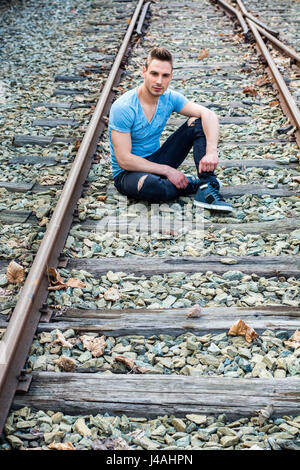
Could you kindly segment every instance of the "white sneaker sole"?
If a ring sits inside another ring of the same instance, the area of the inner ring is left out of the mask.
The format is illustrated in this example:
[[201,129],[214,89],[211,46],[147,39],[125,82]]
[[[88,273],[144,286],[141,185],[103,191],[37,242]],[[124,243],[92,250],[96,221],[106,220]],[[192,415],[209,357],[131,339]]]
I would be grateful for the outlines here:
[[229,206],[221,206],[210,204],[199,202],[194,200],[194,204],[199,207],[201,207],[205,209],[223,211],[228,212],[232,212],[233,208]]

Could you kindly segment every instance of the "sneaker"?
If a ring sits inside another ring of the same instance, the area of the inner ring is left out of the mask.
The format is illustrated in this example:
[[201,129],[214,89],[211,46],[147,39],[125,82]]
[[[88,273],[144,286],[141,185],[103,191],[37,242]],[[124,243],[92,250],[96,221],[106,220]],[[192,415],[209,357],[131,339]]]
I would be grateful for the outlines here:
[[200,181],[198,178],[191,176],[186,176],[189,182],[186,188],[182,189],[183,194],[181,195],[185,196],[189,196],[189,195],[197,193],[198,190],[200,185]]
[[201,184],[195,196],[194,204],[200,207],[211,210],[216,210],[230,212],[233,210],[230,204],[226,202],[219,192],[221,186],[221,182],[218,180],[214,181],[210,181],[206,183]]

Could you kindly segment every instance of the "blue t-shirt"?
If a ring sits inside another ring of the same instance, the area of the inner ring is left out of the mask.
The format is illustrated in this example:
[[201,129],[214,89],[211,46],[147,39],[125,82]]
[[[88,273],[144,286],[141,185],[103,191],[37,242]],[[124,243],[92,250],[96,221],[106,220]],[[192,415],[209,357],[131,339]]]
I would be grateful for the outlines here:
[[148,121],[144,113],[138,97],[137,88],[125,93],[112,104],[109,117],[109,138],[111,157],[113,177],[115,177],[124,170],[119,167],[115,156],[111,138],[111,129],[125,133],[131,133],[132,146],[131,153],[141,157],[146,157],[157,151],[160,147],[160,136],[170,115],[173,111],[179,112],[188,101],[181,93],[168,89],[160,96],[157,105],[156,111],[150,123]]

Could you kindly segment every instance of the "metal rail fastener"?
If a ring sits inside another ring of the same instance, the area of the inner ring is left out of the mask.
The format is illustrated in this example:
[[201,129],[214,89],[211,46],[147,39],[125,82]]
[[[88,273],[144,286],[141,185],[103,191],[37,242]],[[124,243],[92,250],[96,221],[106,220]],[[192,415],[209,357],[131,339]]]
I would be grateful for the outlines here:
[[102,116],[106,110],[108,101],[112,94],[112,88],[117,78],[121,74],[120,68],[137,20],[145,0],[139,0],[118,53],[84,136],[75,158],[56,207],[50,220],[46,231],[27,277],[3,338],[0,344],[0,435],[1,433],[15,393],[18,387],[18,378],[23,367],[29,350],[41,315],[40,308],[47,296],[48,283],[47,272],[47,266],[54,267],[58,265],[58,257],[63,248],[72,220],[72,214],[82,190],[82,186],[91,164],[93,154],[95,150],[99,136],[99,130],[103,125]]

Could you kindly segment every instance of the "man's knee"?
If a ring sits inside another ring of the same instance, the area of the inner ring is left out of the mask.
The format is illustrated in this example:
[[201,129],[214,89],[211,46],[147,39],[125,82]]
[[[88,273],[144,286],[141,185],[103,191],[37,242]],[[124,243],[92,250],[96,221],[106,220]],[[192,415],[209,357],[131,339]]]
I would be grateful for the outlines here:
[[140,191],[143,185],[145,180],[148,176],[149,175],[145,175],[143,176],[138,180],[138,184],[137,187],[138,191]]
[[195,121],[200,118],[197,117],[191,117],[189,118],[187,123],[189,127],[194,126],[195,126]]

